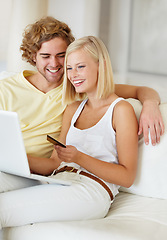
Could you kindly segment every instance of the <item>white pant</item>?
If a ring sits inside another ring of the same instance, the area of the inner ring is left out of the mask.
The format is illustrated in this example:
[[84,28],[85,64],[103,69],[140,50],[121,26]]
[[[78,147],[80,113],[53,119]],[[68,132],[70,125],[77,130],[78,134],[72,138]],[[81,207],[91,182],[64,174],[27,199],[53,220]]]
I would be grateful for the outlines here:
[[63,172],[56,175],[56,177],[69,179],[73,182],[71,186],[65,186],[53,184],[41,184],[36,181],[0,173],[0,184],[1,188],[0,191],[9,191],[7,192],[0,193],[0,223],[1,227],[19,226],[22,225],[39,222],[60,221],[82,220],[102,218],[106,216],[111,205],[111,201],[108,193],[99,183],[87,177],[74,173]]

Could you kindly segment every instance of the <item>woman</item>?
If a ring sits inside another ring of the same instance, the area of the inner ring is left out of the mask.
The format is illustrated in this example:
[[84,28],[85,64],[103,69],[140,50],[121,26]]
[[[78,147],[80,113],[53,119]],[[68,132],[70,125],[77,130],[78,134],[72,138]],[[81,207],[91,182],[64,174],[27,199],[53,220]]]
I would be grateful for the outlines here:
[[[65,61],[65,69],[63,99],[64,103],[72,103],[67,107],[63,117],[62,129],[59,140],[67,145],[65,149],[56,145],[50,159],[44,158],[28,157],[32,172],[48,175],[52,174],[56,178],[68,179],[72,182],[72,186],[60,186],[52,184],[48,185],[40,185],[1,194],[0,201],[0,217],[2,226],[16,226],[30,223],[48,221],[64,221],[102,218],[105,217],[115,197],[118,193],[119,186],[130,187],[135,179],[137,165],[138,145],[138,126],[136,117],[132,106],[114,93],[114,86],[110,59],[106,48],[101,40],[93,36],[89,36],[74,41],[67,49]],[[6,202],[9,197],[12,201]],[[22,213],[18,217],[18,211]],[[14,208],[10,206],[11,202]]]

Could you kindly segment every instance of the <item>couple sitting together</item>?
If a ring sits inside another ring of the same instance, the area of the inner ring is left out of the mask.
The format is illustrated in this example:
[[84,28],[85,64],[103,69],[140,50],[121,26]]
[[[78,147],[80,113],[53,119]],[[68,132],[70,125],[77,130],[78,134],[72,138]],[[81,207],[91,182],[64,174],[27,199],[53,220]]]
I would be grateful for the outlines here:
[[[70,29],[66,24],[51,17],[46,17],[26,27],[21,45],[22,57],[32,65],[36,67],[37,71],[24,71],[8,78],[0,81],[0,109],[17,112],[19,117],[30,168],[32,172],[47,176],[52,175],[53,178],[68,179],[73,183],[69,186],[65,186],[54,184],[47,184],[0,172],[0,228],[16,226],[39,222],[56,221],[66,221],[102,218],[106,216],[115,197],[119,191],[119,186],[130,187],[133,183],[136,175],[138,152],[138,135],[143,133],[146,145],[148,142],[148,132],[150,128],[152,145],[154,145],[160,141],[160,137],[164,131],[164,125],[159,108],[160,100],[157,92],[149,88],[114,84],[112,68],[108,51],[104,44],[98,37],[88,36],[75,40]],[[124,98],[137,98],[142,102],[143,107],[139,123],[139,127],[133,108]],[[54,146],[45,139],[47,134],[51,135],[66,145],[66,149],[59,146]]]

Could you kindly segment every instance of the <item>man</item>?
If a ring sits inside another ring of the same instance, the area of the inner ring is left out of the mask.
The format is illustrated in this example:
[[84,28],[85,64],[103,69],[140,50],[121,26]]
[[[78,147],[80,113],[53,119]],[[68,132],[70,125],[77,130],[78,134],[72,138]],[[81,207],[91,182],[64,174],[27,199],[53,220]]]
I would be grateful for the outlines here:
[[[49,134],[56,138],[57,138],[60,132],[61,128],[62,115],[65,108],[62,104],[61,100],[62,96],[62,88],[64,59],[67,46],[74,40],[71,30],[66,24],[51,17],[47,17],[27,26],[24,32],[23,39],[20,49],[22,50],[22,58],[37,68],[37,72],[24,71],[16,75],[0,81],[0,109],[14,111],[18,113],[27,154],[38,157],[50,157],[51,153],[53,149],[53,145],[46,140],[46,135]],[[152,144],[154,145],[160,141],[160,135],[163,133],[164,129],[163,121],[158,107],[160,100],[157,92],[150,88],[133,86],[121,85],[116,84],[115,88],[116,94],[125,98],[129,98],[129,97],[138,99],[142,102],[143,106],[139,127],[139,135],[143,132],[146,144],[148,144],[148,128],[150,128]]]

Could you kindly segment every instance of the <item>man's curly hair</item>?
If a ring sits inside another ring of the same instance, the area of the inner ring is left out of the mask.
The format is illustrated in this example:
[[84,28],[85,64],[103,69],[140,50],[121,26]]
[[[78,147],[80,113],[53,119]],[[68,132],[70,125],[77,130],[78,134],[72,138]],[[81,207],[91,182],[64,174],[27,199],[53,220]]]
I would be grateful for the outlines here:
[[68,25],[52,17],[48,16],[46,17],[41,19],[32,24],[29,24],[25,29],[23,33],[23,37],[21,47],[20,45],[20,49],[22,52],[22,58],[34,66],[36,65],[34,61],[34,56],[41,47],[42,43],[50,40],[56,37],[59,37],[66,41],[67,45],[68,45],[75,40],[74,36],[72,34],[71,30],[68,26]]

